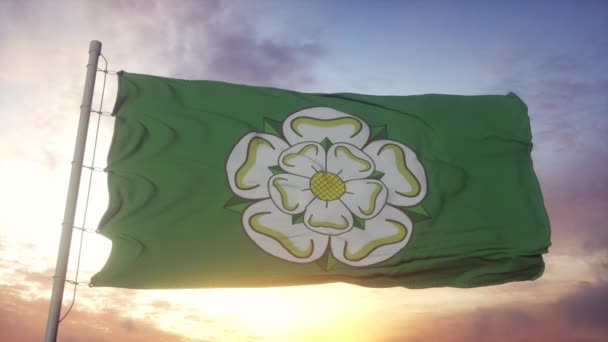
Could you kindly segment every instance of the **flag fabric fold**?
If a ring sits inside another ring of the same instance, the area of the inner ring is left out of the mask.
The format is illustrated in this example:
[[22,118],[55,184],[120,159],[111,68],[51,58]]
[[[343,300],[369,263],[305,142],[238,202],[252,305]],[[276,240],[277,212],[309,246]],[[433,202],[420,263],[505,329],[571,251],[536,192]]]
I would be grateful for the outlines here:
[[317,94],[212,81],[191,81],[120,72],[114,134],[108,157],[109,204],[98,231],[112,241],[112,251],[103,269],[90,280],[94,286],[153,288],[260,287],[344,282],[372,287],[477,287],[539,278],[545,269],[542,256],[550,245],[550,226],[531,159],[532,141],[527,108],[516,94],[471,96],[442,95],[378,96],[345,93]]

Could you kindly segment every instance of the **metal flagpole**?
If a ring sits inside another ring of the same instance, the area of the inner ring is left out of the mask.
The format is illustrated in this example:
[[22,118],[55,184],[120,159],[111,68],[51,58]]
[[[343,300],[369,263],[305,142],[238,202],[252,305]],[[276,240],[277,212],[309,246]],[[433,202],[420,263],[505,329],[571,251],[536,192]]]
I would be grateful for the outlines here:
[[67,270],[73,228],[76,210],[81,175],[93,96],[99,56],[101,52],[101,42],[94,40],[90,42],[89,52],[89,56],[82,101],[80,109],[80,116],[74,151],[68,190],[58,254],[51,297],[45,337],[45,342],[55,342],[57,334]]

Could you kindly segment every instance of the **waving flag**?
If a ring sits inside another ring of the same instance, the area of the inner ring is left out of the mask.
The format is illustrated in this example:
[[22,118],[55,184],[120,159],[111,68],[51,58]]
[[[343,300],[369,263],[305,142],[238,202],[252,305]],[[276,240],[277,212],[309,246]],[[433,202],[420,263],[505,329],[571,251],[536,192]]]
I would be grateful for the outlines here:
[[112,241],[112,252],[104,268],[91,279],[94,286],[142,288],[251,287],[343,282],[375,287],[400,286],[415,288],[442,286],[472,287],[535,279],[545,270],[542,256],[551,244],[549,224],[530,156],[532,145],[526,105],[515,95],[457,96],[448,95],[378,96],[351,94],[314,94],[209,81],[186,81],[120,72],[115,129],[108,160],[110,203],[99,230]]

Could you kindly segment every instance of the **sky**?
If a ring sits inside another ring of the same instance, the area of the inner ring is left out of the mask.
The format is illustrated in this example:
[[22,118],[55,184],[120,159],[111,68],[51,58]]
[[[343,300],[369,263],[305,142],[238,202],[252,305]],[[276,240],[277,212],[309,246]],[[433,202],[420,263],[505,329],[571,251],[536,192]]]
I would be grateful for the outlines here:
[[[59,240],[90,40],[101,40],[109,69],[179,78],[219,80],[313,92],[346,92],[393,95],[436,93],[469,95],[517,93],[529,107],[534,147],[532,155],[552,227],[552,245],[545,257],[546,273],[536,281],[470,289],[439,288],[416,290],[401,288],[373,289],[339,283],[322,285],[259,289],[139,290],[78,287],[75,307],[59,327],[59,341],[566,341],[608,341],[608,228],[608,34],[608,2],[604,1],[253,1],[1,1],[0,9],[0,208],[0,341],[36,341],[43,337]],[[81,186],[76,225],[94,229],[108,201],[104,173],[84,173]],[[103,265],[112,245],[104,237],[85,233],[78,277],[84,283]],[[112,117],[101,117],[97,152],[93,153],[96,118],[91,122],[86,160],[102,168],[112,132]],[[109,74],[102,103],[100,73],[94,105],[111,111],[116,89],[116,77]],[[80,235],[74,233],[68,278],[75,279]],[[65,287],[64,312],[72,299],[73,287]],[[91,191],[86,213],[84,209],[89,182]]]

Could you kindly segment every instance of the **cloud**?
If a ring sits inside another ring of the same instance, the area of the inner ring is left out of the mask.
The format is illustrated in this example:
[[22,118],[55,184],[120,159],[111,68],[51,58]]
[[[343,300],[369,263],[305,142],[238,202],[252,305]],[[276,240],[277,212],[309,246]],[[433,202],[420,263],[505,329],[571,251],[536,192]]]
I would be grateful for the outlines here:
[[318,39],[309,35],[279,35],[263,37],[257,32],[252,13],[242,11],[245,7],[234,1],[197,1],[180,1],[179,7],[168,1],[141,1],[101,3],[89,3],[80,6],[82,11],[100,13],[90,24],[94,27],[86,31],[95,31],[106,44],[114,68],[120,67],[133,72],[149,73],[172,77],[194,79],[211,79],[259,85],[288,87],[303,83],[313,82],[314,77],[311,68],[323,55],[323,49]]
[[300,85],[313,82],[313,76],[302,71],[313,64],[324,53],[319,43],[282,43],[265,40],[260,41],[250,36],[248,29],[241,32],[227,35],[219,35],[214,42],[216,52],[212,54],[209,65],[210,70],[213,77],[251,84],[286,86]]
[[294,36],[284,37],[259,37],[250,17],[239,11],[239,7],[228,4],[192,2],[185,2],[179,9],[163,7],[169,14],[164,24],[170,34],[163,37],[171,49],[167,51],[173,66],[170,72],[172,76],[193,79],[211,79],[259,85],[289,87],[313,82],[312,67],[323,54],[323,49],[319,42],[307,36],[299,37]]
[[605,176],[608,172],[608,156],[583,152],[573,153],[568,148],[557,155],[556,159],[534,164],[540,179],[546,206],[552,226],[552,239],[554,244],[550,251],[562,254],[572,253],[589,255],[603,251],[608,251],[608,231],[604,228],[608,218],[608,213],[605,209],[608,205],[608,181]]
[[[385,340],[388,341],[398,341],[402,340],[415,341],[539,341],[605,341],[608,337],[608,329],[605,323],[608,318],[605,311],[608,297],[608,283],[582,284],[573,292],[551,303],[543,304],[528,304],[520,302],[490,307],[483,307],[467,312],[459,312],[452,314],[441,314],[425,315],[421,318],[417,318],[415,323],[416,329],[408,332],[404,331]],[[395,332],[400,331],[396,327]]]
[[605,323],[608,322],[608,283],[602,283],[598,285],[594,285],[589,283],[584,283],[579,286],[578,291],[561,299],[556,305],[560,313],[566,317],[571,324],[578,327],[594,329],[602,331],[608,336],[608,325]]
[[[65,321],[60,325],[58,339],[60,341],[89,341],[93,342],[126,341],[140,342],[169,341],[184,342],[195,341],[190,339],[163,331],[143,320],[132,318],[125,318],[117,311],[101,307],[95,312],[82,311],[75,309]],[[45,329],[48,309],[48,301],[44,300],[27,301],[20,298],[12,289],[8,288],[0,292],[0,341],[35,341],[42,340]]]
[[585,65],[580,60],[575,58],[571,55],[565,55],[554,55],[547,57],[539,63],[539,69],[545,72],[553,73],[556,72],[574,72],[583,70]]
[[42,287],[49,287],[52,283],[53,279],[54,269],[48,269],[40,272],[38,271],[24,271],[23,280],[31,284],[35,284]]
[[491,336],[495,335],[506,336],[513,335],[512,331],[514,326],[519,330],[525,330],[530,331],[541,325],[541,321],[532,314],[521,309],[511,308],[507,308],[502,310],[492,309],[481,309],[476,311],[473,316],[473,321],[471,334],[474,340],[482,340],[487,339]]

